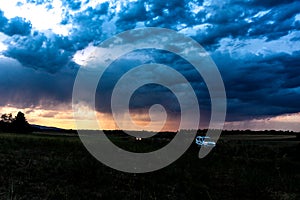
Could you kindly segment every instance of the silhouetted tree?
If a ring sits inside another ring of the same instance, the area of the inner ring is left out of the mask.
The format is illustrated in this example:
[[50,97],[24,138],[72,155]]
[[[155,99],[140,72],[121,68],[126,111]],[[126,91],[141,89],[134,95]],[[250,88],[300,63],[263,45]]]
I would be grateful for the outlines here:
[[12,114],[3,114],[1,115],[0,124],[0,131],[5,132],[13,132],[22,133],[31,132],[32,130],[31,126],[30,125],[27,121],[23,112],[18,112],[17,116],[14,118],[13,119]]
[[17,132],[29,132],[31,128],[30,127],[30,126],[25,117],[24,113],[20,112],[18,112],[17,116],[15,118],[12,123],[14,131]]

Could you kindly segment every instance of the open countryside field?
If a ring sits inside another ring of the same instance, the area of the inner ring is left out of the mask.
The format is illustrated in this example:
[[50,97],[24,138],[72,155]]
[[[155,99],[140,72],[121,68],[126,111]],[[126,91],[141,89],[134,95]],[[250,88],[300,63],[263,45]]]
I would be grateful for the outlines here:
[[[89,154],[77,136],[59,136],[36,134],[11,134],[1,133],[0,138],[0,199],[299,199],[300,171],[300,142],[295,139],[277,138],[268,140],[264,138],[260,141],[257,136],[252,141],[250,136],[232,136],[228,135],[224,136],[218,141],[217,145],[209,155],[203,159],[197,158],[199,147],[193,144],[189,149],[179,160],[165,168],[155,172],[143,174],[132,174],[120,172],[107,167],[99,162]],[[143,141],[126,140],[111,135],[111,140],[124,148],[143,152],[163,145],[159,140]]]

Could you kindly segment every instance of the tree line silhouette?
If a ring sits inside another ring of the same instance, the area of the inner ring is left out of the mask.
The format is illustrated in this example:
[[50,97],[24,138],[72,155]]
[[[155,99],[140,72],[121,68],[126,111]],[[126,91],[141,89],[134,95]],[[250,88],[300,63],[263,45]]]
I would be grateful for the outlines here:
[[3,132],[10,132],[21,133],[25,133],[32,132],[32,128],[26,119],[24,113],[20,112],[19,111],[15,117],[13,117],[11,113],[9,114],[3,114],[1,115],[0,124],[0,131]]

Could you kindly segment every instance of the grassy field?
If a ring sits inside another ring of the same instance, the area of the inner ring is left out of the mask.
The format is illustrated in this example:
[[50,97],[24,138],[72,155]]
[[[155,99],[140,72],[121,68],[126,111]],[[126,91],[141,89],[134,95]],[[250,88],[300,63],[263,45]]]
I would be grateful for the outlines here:
[[[221,139],[211,153],[202,160],[197,157],[199,149],[196,145],[191,146],[189,150],[178,160],[166,168],[155,172],[143,174],[133,174],[123,173],[109,168],[99,162],[89,154],[77,137],[9,134],[4,133],[0,135],[0,199],[123,199],[299,199],[300,177],[300,141],[285,139],[265,140],[239,140],[236,136],[232,140],[229,135]],[[145,150],[161,146],[158,142],[149,142],[123,141],[118,138],[112,138],[118,143],[133,150]]]

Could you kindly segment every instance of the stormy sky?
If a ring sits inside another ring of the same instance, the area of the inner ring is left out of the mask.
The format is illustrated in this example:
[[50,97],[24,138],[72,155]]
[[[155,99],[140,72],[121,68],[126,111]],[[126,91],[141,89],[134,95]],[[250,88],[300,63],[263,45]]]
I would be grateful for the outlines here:
[[[269,129],[300,130],[300,56],[300,2],[296,0],[226,0],[222,1],[208,0],[201,1],[185,0],[163,1],[154,0],[150,1],[60,0],[0,0],[0,113],[24,110],[30,122],[73,128],[71,106],[73,84],[78,70],[85,62],[85,54],[105,40],[114,35],[133,28],[152,27],[168,28],[191,37],[204,47],[213,59],[222,75],[227,94],[227,113],[225,129]],[[200,75],[184,60],[168,52],[152,50],[134,51],[119,59],[108,69],[99,85],[96,96],[99,115],[106,115],[111,111],[109,103],[112,88],[117,80],[127,71],[135,66],[147,63],[163,63],[171,66],[185,76],[191,82],[199,101],[202,115],[209,115],[210,103],[208,91]],[[171,121],[176,119],[179,112],[178,103],[170,91],[158,85],[149,85],[139,89],[132,98],[131,108],[134,114],[143,119],[143,110],[155,103],[160,103],[165,106]]]

